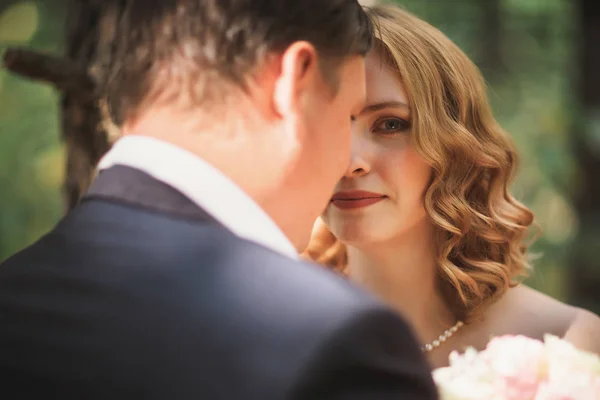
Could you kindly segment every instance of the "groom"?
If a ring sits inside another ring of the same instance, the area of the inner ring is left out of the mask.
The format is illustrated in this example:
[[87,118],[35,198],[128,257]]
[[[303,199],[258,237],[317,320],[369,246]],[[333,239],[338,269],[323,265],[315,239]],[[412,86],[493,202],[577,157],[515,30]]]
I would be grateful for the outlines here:
[[356,0],[130,0],[116,27],[119,36],[107,92],[110,107],[124,135],[100,163],[98,177],[80,205],[43,238],[0,265],[0,390],[17,398],[114,399],[433,399],[436,395],[426,363],[407,324],[363,292],[318,267],[300,262],[295,254],[307,243],[313,222],[321,212],[349,161],[351,118],[362,110],[365,93],[363,57],[371,45],[371,26]]

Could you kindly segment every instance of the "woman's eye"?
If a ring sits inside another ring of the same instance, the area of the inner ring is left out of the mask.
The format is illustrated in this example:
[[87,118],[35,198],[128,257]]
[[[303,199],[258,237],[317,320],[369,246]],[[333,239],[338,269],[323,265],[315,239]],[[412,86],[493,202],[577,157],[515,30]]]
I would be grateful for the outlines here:
[[384,118],[386,119],[381,119],[376,122],[374,126],[373,131],[379,133],[393,133],[407,131],[410,127],[410,122],[400,118]]

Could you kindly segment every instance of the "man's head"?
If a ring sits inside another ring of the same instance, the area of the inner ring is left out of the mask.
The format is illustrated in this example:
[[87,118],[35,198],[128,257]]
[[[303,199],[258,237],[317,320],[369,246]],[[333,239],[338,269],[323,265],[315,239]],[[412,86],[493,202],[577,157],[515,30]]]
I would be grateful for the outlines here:
[[314,220],[325,206],[335,183],[344,172],[349,160],[351,115],[361,108],[365,93],[363,57],[371,46],[372,35],[370,22],[356,0],[126,0],[127,5],[117,25],[118,36],[106,91],[109,108],[116,123],[122,126],[125,134],[135,133],[158,137],[190,150],[213,164],[248,192],[271,216],[299,248],[307,240]]

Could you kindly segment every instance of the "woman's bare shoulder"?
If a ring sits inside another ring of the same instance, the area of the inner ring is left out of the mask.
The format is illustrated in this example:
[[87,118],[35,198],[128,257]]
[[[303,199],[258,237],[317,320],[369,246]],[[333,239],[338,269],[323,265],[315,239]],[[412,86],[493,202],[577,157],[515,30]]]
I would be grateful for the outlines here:
[[582,349],[600,353],[600,318],[592,312],[566,304],[534,289],[522,285],[509,290],[497,303],[490,307],[486,320],[491,329],[511,334],[521,334],[540,339],[547,333],[563,337]]
[[492,324],[496,325],[512,327],[514,330],[520,327],[529,331],[534,331],[539,330],[542,337],[544,333],[549,333],[561,336],[565,334],[576,313],[574,308],[543,293],[524,285],[520,285],[507,291],[496,303],[491,306],[487,313],[487,317]]
[[600,317],[597,315],[587,310],[581,309],[577,309],[576,316],[565,334],[564,338],[577,346],[578,348],[600,354]]

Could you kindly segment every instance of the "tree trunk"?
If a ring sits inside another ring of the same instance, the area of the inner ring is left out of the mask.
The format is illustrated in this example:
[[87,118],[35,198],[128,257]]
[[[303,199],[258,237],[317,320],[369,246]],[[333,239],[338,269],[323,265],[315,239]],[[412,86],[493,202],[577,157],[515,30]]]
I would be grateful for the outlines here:
[[581,42],[580,57],[581,73],[578,87],[581,101],[582,113],[576,124],[576,135],[574,135],[574,146],[576,157],[580,165],[580,188],[574,200],[580,223],[580,230],[574,249],[572,264],[568,270],[570,301],[577,305],[588,308],[600,313],[600,297],[598,293],[600,289],[600,129],[600,54],[597,47],[600,42],[600,9],[594,0],[579,0],[580,10]]
[[476,1],[481,10],[481,15],[480,24],[482,36],[479,41],[480,53],[478,65],[487,80],[493,80],[497,78],[499,74],[503,73],[505,67],[503,55],[503,44],[502,7],[501,0],[487,0],[485,1]]
[[66,49],[63,57],[37,53],[26,49],[9,49],[5,52],[3,61],[6,68],[16,73],[29,78],[52,84],[62,93],[61,104],[62,137],[65,142],[67,152],[66,175],[63,191],[67,211],[74,207],[93,179],[96,164],[105,152],[110,148],[110,144],[118,135],[118,130],[111,122],[103,106],[102,88],[105,81],[107,68],[111,61],[111,44],[115,38],[114,27],[124,4],[122,0],[103,1],[95,0],[68,0],[68,11]]
[[66,177],[63,189],[67,208],[72,208],[89,186],[93,178],[96,164],[109,147],[111,138],[109,134],[114,129],[102,107],[101,87],[106,77],[105,71],[110,62],[111,50],[111,43],[114,39],[114,28],[119,11],[120,2],[104,2],[93,1],[71,0],[69,10],[66,54],[67,58],[84,68],[95,83],[94,95],[86,98],[72,91],[66,91],[62,98],[62,105],[61,109],[63,137],[67,146]]

